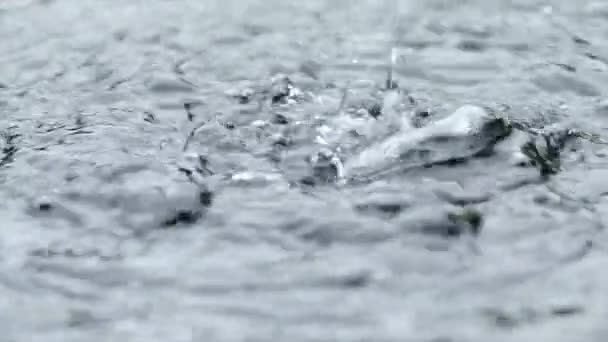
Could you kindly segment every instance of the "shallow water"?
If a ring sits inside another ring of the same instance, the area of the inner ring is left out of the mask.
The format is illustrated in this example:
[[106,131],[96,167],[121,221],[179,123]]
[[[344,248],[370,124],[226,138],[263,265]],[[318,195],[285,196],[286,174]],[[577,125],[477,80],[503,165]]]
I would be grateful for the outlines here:
[[[37,0],[0,3],[0,195],[0,327],[6,341],[469,341],[602,341],[606,336],[606,256],[604,224],[608,214],[607,147],[583,142],[563,160],[563,170],[546,182],[539,182],[537,169],[514,166],[500,153],[460,165],[427,168],[354,186],[295,187],[288,183],[309,173],[305,158],[316,151],[314,121],[325,120],[340,128],[333,119],[344,89],[350,89],[346,107],[373,100],[384,79],[390,46],[399,48],[395,78],[421,108],[441,117],[466,103],[511,106],[510,115],[530,122],[563,123],[608,136],[607,63],[608,6],[590,1],[484,1],[480,0],[386,1],[197,1]],[[226,93],[265,86],[276,73],[286,73],[310,100],[283,105],[240,103]],[[484,215],[479,234],[449,230],[448,214],[462,210],[462,203]],[[205,155],[212,173],[193,185],[179,168],[196,164],[195,152]],[[289,137],[290,145],[278,154],[273,146],[277,135]],[[190,140],[184,149],[188,133],[203,123]],[[183,103],[193,103],[189,120]],[[277,113],[287,118],[287,124],[277,123]]]

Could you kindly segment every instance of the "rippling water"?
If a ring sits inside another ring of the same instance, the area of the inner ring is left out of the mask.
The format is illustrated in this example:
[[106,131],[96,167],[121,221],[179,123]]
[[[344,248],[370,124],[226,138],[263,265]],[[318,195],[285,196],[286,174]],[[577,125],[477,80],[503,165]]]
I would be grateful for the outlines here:
[[[605,225],[608,166],[606,146],[580,142],[564,157],[563,170],[546,182],[538,182],[536,168],[513,165],[502,153],[456,165],[427,168],[358,185],[299,187],[292,183],[310,173],[306,159],[318,149],[315,139],[320,122],[335,133],[348,124],[335,118],[346,88],[348,95],[342,107],[352,112],[379,98],[391,47],[399,51],[394,77],[419,110],[441,118],[467,103],[510,107],[509,115],[529,122],[566,124],[606,136],[608,106],[604,92],[608,84],[608,6],[601,2],[512,0],[353,1],[37,0],[0,3],[0,297],[0,325],[5,341],[562,341],[602,341],[608,334],[603,324],[607,318]],[[277,105],[230,96],[267,87],[276,74],[287,74],[305,99]],[[462,231],[448,218],[462,210],[477,210],[483,218],[476,235]],[[187,173],[200,163],[199,154],[208,168],[189,181]],[[383,125],[371,138],[384,139],[390,132]],[[278,138],[288,140],[277,151]]]

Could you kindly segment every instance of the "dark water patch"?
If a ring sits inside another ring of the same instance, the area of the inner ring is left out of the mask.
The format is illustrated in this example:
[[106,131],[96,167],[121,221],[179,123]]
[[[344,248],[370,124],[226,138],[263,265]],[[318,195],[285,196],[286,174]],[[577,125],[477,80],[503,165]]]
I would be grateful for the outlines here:
[[278,113],[274,115],[271,122],[274,124],[285,125],[289,124],[289,120],[285,115]]
[[[198,196],[198,203],[188,203],[186,207],[178,207],[172,208],[170,212],[161,224],[166,227],[192,226],[204,218],[205,210],[213,204],[214,193],[210,190],[205,188],[199,191]],[[192,184],[198,188],[203,187],[199,184]]]
[[563,63],[552,63],[555,65],[566,71],[571,72],[575,72],[578,70],[574,66]]
[[243,30],[249,35],[253,37],[261,36],[261,35],[270,33],[272,30],[271,28],[263,25],[261,25],[250,23],[246,23],[242,25]]
[[458,43],[456,47],[461,50],[463,51],[474,52],[481,52],[487,49],[487,44],[484,43],[484,42],[472,40],[463,40]]
[[197,89],[195,86],[189,83],[182,80],[169,78],[170,77],[156,77],[148,82],[148,88],[151,92],[158,93],[166,93],[193,92]]
[[525,307],[518,310],[490,309],[483,310],[483,315],[490,319],[493,324],[502,329],[512,329],[519,328],[526,325],[533,325],[552,318],[555,319],[563,318],[584,313],[584,311],[580,306],[574,305],[568,305],[545,310]]
[[457,238],[466,235],[478,235],[481,231],[483,223],[482,214],[473,209],[447,210],[438,208],[432,211],[425,208],[421,208],[415,211],[406,212],[397,219],[398,225],[403,228],[404,233],[413,234],[419,234],[447,238]]
[[166,227],[174,227],[183,224],[187,225],[191,225],[197,222],[202,216],[202,212],[194,210],[189,210],[179,209],[174,213],[169,215],[169,217],[163,221],[162,225]]
[[121,42],[126,40],[126,39],[129,35],[129,33],[127,29],[119,29],[113,32],[112,36],[116,41]]
[[146,112],[143,113],[143,120],[149,123],[154,124],[159,122],[154,113],[146,111]]
[[97,259],[101,261],[109,261],[122,259],[122,255],[120,253],[110,254],[102,250],[94,248],[83,250],[79,250],[67,247],[68,248],[54,247],[49,247],[47,248],[43,248],[35,249],[29,252],[29,256],[37,258],[48,259],[56,258],[75,259]]
[[55,201],[49,198],[42,197],[36,199],[31,202],[26,212],[33,217],[47,220],[51,219],[60,220],[70,224],[74,227],[78,227],[85,224],[83,214],[71,208],[64,203]]
[[363,214],[370,215],[376,215],[380,217],[391,218],[396,217],[398,214],[412,206],[412,201],[415,201],[411,197],[406,195],[390,194],[376,193],[378,194],[372,194],[362,199],[356,199],[354,206],[355,210]]
[[2,154],[0,158],[0,168],[9,166],[14,160],[15,156],[19,149],[17,143],[18,139],[21,135],[15,132],[15,129],[11,128],[0,131],[1,148],[2,148],[1,152]]
[[319,80],[321,75],[322,68],[321,64],[315,61],[311,60],[307,60],[307,61],[302,62],[300,66],[299,71],[306,75],[315,80]]
[[551,314],[554,316],[564,317],[576,315],[584,313],[584,309],[580,306],[575,305],[572,305],[568,306],[562,306],[556,307],[550,310]]

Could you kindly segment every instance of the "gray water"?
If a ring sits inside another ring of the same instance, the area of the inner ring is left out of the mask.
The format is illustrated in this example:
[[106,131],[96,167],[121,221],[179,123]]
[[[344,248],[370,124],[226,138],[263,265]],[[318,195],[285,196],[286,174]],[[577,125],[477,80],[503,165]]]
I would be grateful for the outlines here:
[[[606,234],[608,175],[606,146],[582,142],[564,157],[562,171],[541,183],[536,168],[515,166],[499,154],[460,165],[427,168],[358,185],[299,187],[293,182],[310,173],[305,159],[316,151],[314,123],[334,115],[347,88],[346,109],[374,100],[384,79],[391,46],[399,52],[394,77],[415,101],[416,108],[440,117],[467,103],[510,107],[510,115],[533,122],[564,124],[607,136],[608,5],[586,1],[483,0],[379,1],[146,0],[10,0],[0,3],[0,313],[1,341],[511,341],[603,341],[608,335]],[[286,74],[308,99],[287,104],[241,103],[229,95],[266,86],[276,73]],[[449,213],[475,209],[484,217],[479,233],[441,233]],[[207,158],[210,171],[190,181],[181,167],[192,171],[199,154]],[[276,152],[277,135],[289,139],[288,149]],[[191,121],[183,105],[191,102]],[[281,124],[277,114],[287,117],[287,124]]]

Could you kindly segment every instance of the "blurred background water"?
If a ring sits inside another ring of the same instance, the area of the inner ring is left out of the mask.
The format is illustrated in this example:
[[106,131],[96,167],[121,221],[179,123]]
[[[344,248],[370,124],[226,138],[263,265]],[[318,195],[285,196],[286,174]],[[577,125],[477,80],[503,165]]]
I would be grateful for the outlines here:
[[[391,47],[399,53],[393,76],[421,110],[442,117],[466,103],[509,106],[511,116],[532,122],[559,123],[606,135],[608,105],[606,101],[608,5],[593,1],[473,0],[390,1],[132,0],[10,0],[0,3],[0,326],[4,341],[488,341],[602,341],[606,336],[606,237],[607,149],[602,145],[583,143],[569,153],[562,171],[546,183],[528,182],[538,171],[513,165],[499,156],[450,167],[434,167],[357,186],[296,188],[287,181],[309,173],[305,159],[316,150],[314,122],[326,120],[328,128],[340,130],[341,121],[331,121],[347,88],[346,109],[373,102],[384,80]],[[230,96],[267,86],[275,74],[286,74],[308,100],[273,106]],[[464,205],[482,214],[483,223],[478,234],[432,234],[450,225],[448,215]],[[197,162],[198,155],[204,156],[212,174],[195,185],[178,168]],[[277,136],[289,138],[278,165],[275,160]],[[184,149],[188,133],[199,127]]]

